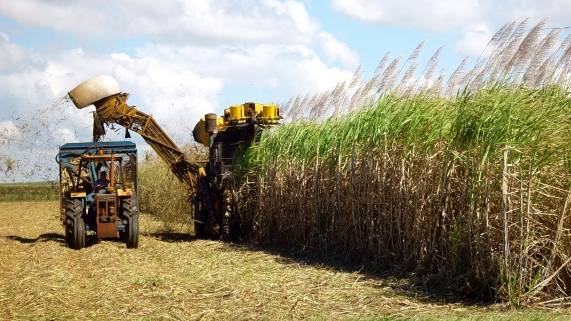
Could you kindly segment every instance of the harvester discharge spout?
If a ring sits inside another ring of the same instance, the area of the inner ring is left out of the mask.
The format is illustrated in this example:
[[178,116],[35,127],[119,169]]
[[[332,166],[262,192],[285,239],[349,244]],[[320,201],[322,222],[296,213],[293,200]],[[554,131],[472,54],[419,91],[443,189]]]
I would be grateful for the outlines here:
[[152,116],[146,114],[127,104],[128,94],[122,92],[117,81],[112,76],[101,75],[82,82],[67,94],[78,109],[84,108],[93,104],[96,109],[94,116],[93,136],[96,142],[104,133],[104,124],[114,123],[122,126],[141,135],[144,139],[170,167],[174,174],[192,191],[196,190],[196,176],[200,164],[188,160],[182,151],[162,129]]

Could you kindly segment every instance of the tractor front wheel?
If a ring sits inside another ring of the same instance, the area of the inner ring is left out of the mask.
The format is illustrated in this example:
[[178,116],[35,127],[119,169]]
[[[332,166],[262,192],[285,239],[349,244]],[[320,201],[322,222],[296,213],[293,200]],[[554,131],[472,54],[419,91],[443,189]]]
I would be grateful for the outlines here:
[[69,247],[73,249],[80,249],[85,247],[86,232],[85,229],[85,223],[83,215],[83,202],[79,199],[72,199],[66,201],[66,228],[65,232],[66,244]]
[[126,235],[127,239],[126,242],[127,248],[136,248],[138,247],[139,237],[139,221],[138,219],[139,215],[135,214],[128,219],[127,236]]
[[137,248],[139,240],[139,214],[137,209],[135,203],[134,199],[127,199],[122,202],[122,206],[123,214],[127,219],[127,224],[125,232],[121,233],[124,240],[128,248]]

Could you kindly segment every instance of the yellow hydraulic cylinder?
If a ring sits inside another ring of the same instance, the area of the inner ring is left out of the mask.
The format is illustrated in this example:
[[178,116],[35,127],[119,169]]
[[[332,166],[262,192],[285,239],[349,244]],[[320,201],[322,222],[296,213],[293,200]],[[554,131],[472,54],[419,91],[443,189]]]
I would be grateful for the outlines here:
[[244,105],[234,105],[229,108],[229,117],[228,117],[230,122],[241,122],[245,121]]
[[[205,116],[198,121],[193,130],[193,137],[195,141],[207,147],[209,146],[209,142],[210,134],[208,131]],[[219,129],[223,127],[224,123],[224,121],[222,117],[217,117],[216,120],[216,128]]]
[[273,124],[277,123],[279,120],[279,107],[276,106],[278,105],[272,104],[267,104],[269,105],[264,105],[261,114],[259,118],[266,123]]

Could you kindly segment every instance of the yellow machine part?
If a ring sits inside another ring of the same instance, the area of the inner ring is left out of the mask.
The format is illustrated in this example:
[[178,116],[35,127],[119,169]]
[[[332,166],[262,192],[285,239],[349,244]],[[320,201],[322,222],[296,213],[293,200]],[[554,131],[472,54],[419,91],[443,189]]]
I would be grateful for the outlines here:
[[[206,122],[204,117],[198,121],[193,130],[193,136],[195,141],[199,143],[208,147],[209,145],[209,134],[207,130],[206,129]],[[218,117],[216,121],[217,128],[222,128],[224,125],[224,120],[222,117]]]
[[254,104],[254,110],[257,116],[261,115],[260,114],[263,110],[264,104],[256,103],[247,103],[244,105],[249,104]]
[[244,113],[244,105],[232,105],[234,106],[230,106],[228,114],[228,121],[233,122],[242,122],[246,120],[246,117]]
[[261,115],[258,116],[261,120],[267,123],[277,123],[279,120],[279,108],[277,105],[273,104],[268,104],[263,106],[262,110]]
[[[242,123],[246,121],[248,113],[247,111],[253,109],[257,118],[262,122],[268,124],[277,124],[279,121],[279,108],[276,104],[243,103],[245,104],[232,105],[224,110],[224,117],[218,117],[216,121],[216,125],[219,131],[224,131],[229,126],[233,124]],[[206,128],[206,122],[204,117],[198,121],[193,130],[193,136],[195,141],[205,146],[209,147],[209,134]]]
[[279,107],[274,104],[269,104],[253,103],[249,102],[243,104],[233,105],[228,108],[224,110],[224,120],[230,123],[242,122],[246,120],[247,116],[247,110],[253,106],[253,108],[257,118],[262,120],[268,123],[277,123],[279,120]]
[[128,188],[126,189],[117,189],[117,196],[132,196],[133,192],[132,189]]

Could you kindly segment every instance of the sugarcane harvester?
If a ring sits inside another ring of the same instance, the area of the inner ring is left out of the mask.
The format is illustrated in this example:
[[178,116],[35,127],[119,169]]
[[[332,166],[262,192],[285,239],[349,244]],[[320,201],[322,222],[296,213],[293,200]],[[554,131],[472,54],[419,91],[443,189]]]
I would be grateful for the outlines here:
[[193,131],[194,140],[210,149],[208,160],[191,159],[182,151],[151,116],[127,104],[128,94],[121,91],[118,82],[112,77],[103,75],[92,78],[80,84],[67,94],[77,108],[84,108],[94,104],[93,140],[98,141],[105,133],[105,125],[118,124],[126,129],[126,135],[131,131],[139,134],[168,166],[174,174],[185,186],[193,206],[195,233],[198,238],[222,239],[228,241],[238,238],[240,233],[236,215],[236,196],[232,189],[231,172],[233,163],[256,139],[261,131],[279,123],[279,108],[274,104],[245,103],[231,106],[224,110],[224,116],[209,113],[197,122]]

